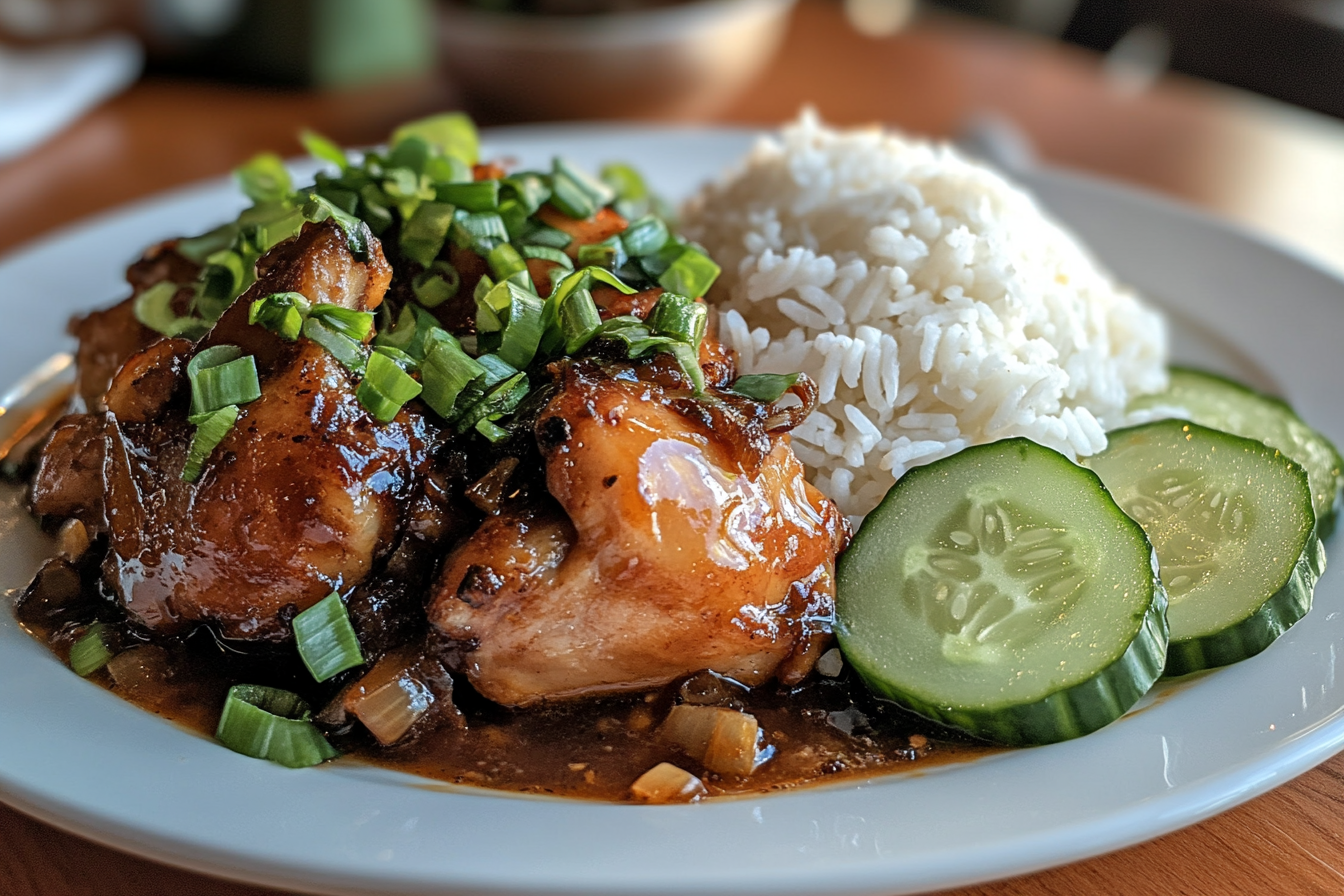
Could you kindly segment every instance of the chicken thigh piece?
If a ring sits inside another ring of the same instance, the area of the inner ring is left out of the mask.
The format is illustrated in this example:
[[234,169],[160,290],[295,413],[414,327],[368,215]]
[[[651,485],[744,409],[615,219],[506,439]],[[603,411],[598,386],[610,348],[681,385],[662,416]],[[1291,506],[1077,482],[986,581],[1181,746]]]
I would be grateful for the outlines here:
[[834,559],[849,537],[847,523],[834,505],[807,482],[785,436],[767,432],[767,415],[722,413],[731,397],[703,399],[641,379],[634,368],[604,369],[594,362],[576,362],[560,370],[558,390],[539,416],[536,431],[551,499],[507,510],[492,518],[448,557],[429,609],[430,622],[454,644],[458,663],[479,692],[508,706],[653,687],[706,668],[753,686],[775,676],[789,684],[805,676],[829,638],[833,615]]

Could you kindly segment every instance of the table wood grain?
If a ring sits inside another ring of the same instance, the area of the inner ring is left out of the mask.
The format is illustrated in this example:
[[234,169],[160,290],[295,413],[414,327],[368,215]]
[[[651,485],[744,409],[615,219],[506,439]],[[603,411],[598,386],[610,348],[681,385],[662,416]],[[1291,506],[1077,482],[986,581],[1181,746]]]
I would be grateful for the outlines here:
[[[849,30],[837,2],[803,0],[778,62],[714,120],[769,127],[811,104],[835,124],[879,122],[940,137],[956,136],[974,116],[997,115],[1022,129],[1043,161],[1096,173],[1179,198],[1241,223],[1344,272],[1344,124],[1223,88],[1172,77],[1137,93],[1092,55],[955,19],[924,19],[894,38],[864,38]],[[213,84],[147,79],[27,157],[0,166],[0,253],[73,221],[149,194],[225,172],[258,150],[296,152],[295,131],[309,125],[347,144],[375,142],[399,120],[449,107],[456,101],[451,83],[434,78],[354,93],[322,94],[269,91]],[[1294,781],[1201,824],[1116,853],[1023,877],[955,891],[958,896],[1068,896],[1095,894],[1219,896],[1236,893],[1335,894],[1344,892],[1344,758],[1337,757]],[[279,896],[279,891],[219,881],[112,851],[0,806],[0,895],[24,896]]]

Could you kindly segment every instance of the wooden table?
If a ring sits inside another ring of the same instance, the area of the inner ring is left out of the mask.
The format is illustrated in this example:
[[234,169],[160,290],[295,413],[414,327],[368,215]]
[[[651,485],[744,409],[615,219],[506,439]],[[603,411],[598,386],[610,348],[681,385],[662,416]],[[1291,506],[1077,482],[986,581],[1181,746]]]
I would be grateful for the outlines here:
[[[1241,221],[1344,271],[1344,124],[1212,86],[1170,78],[1141,93],[1123,89],[1094,56],[959,21],[923,21],[896,37],[875,39],[855,35],[831,0],[803,0],[778,64],[716,118],[721,122],[770,125],[795,114],[803,103],[814,103],[826,119],[843,125],[879,121],[938,136],[956,136],[970,116],[989,112],[1012,120],[1031,138],[1042,160],[1099,173],[1172,195]],[[207,84],[146,80],[36,152],[0,167],[0,252],[58,226],[146,194],[224,172],[258,150],[298,151],[292,135],[304,124],[349,144],[375,142],[397,121],[453,105],[452,86],[433,80],[343,96],[279,93]],[[1337,758],[1267,795],[1189,829],[1117,853],[1038,874],[956,892],[965,896],[1032,896],[1112,893],[1145,896],[1248,893],[1334,894],[1344,891],[1344,760]],[[209,879],[101,848],[0,807],[0,893],[13,896],[274,896],[276,892]]]

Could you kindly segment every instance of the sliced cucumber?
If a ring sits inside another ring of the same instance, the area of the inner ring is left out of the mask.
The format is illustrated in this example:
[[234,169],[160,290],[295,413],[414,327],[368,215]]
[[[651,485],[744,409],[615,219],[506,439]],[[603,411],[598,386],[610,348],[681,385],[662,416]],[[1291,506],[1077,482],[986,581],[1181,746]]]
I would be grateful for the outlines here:
[[1314,586],[1325,558],[1317,535],[1308,476],[1298,464],[1260,441],[1220,432],[1179,420],[1168,420],[1111,432],[1107,450],[1084,461],[1100,476],[1121,507],[1143,526],[1158,554],[1161,576],[1169,598],[1170,643],[1166,675],[1175,676],[1232,663],[1259,653],[1309,610]]
[[864,522],[837,569],[837,632],[846,657],[872,689],[931,719],[998,743],[1017,745],[1045,743],[1077,737],[1108,724],[1132,706],[1161,674],[1167,643],[1164,596],[1151,547],[1141,528],[1120,510],[1095,475],[1049,449],[1019,437],[972,448],[905,474]]
[[1139,396],[1128,407],[1129,412],[1169,409],[1173,416],[1188,419],[1202,426],[1261,441],[1279,450],[1302,466],[1308,473],[1320,536],[1324,539],[1332,530],[1344,496],[1344,460],[1330,440],[1303,422],[1287,403],[1220,376],[1187,368],[1172,368],[1169,388],[1161,393]]

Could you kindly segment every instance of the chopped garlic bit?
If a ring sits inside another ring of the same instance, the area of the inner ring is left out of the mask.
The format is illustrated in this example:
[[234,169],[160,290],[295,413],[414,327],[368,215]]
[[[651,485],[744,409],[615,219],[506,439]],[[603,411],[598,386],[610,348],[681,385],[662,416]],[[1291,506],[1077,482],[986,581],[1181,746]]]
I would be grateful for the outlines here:
[[630,787],[631,795],[637,800],[650,803],[693,802],[707,795],[707,791],[701,779],[670,763],[663,762],[641,775]]
[[683,704],[673,707],[659,731],[663,739],[675,745],[690,757],[702,763],[706,769],[720,774],[749,776],[766,754],[759,752],[760,732],[758,721],[749,714],[719,707]]

